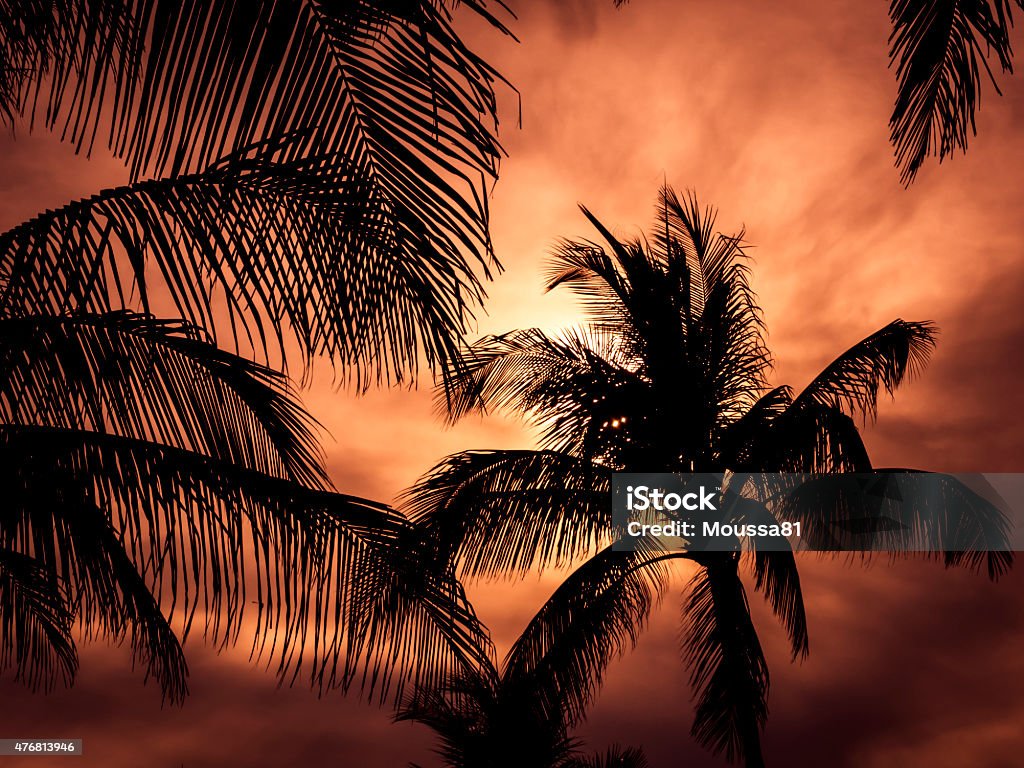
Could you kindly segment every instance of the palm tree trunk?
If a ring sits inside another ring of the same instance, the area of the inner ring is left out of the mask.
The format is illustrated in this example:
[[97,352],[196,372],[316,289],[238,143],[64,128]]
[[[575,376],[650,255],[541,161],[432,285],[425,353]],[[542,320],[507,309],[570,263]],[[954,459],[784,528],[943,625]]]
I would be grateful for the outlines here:
[[740,740],[744,768],[764,768],[760,739],[760,731],[767,709],[766,704],[768,673],[756,631],[751,620],[744,588],[738,574],[738,558],[730,554],[708,564],[707,569],[716,618],[719,629],[722,654],[721,663],[728,680],[733,707],[734,724]]

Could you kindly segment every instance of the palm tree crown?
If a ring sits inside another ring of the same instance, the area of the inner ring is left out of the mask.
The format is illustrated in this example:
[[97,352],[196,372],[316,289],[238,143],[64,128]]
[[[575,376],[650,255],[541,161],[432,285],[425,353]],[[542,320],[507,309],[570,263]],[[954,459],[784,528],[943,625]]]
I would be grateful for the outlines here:
[[[508,663],[542,670],[540,691],[552,714],[565,706],[578,717],[597,691],[607,662],[634,642],[650,610],[668,586],[671,561],[688,560],[697,565],[683,608],[687,625],[686,654],[697,699],[694,735],[703,744],[751,766],[762,765],[759,734],[767,714],[768,668],[751,620],[739,567],[743,562],[789,633],[794,658],[808,653],[808,638],[798,573],[792,552],[713,553],[665,552],[656,541],[642,541],[636,552],[614,551],[609,496],[614,471],[756,472],[792,471],[829,473],[872,470],[855,418],[874,418],[880,390],[891,392],[924,365],[935,342],[931,323],[896,320],[844,352],[797,395],[786,386],[767,387],[772,361],[764,340],[764,324],[750,285],[742,234],[724,235],[715,230],[715,212],[667,187],[661,191],[654,229],[647,240],[620,241],[585,208],[583,212],[605,242],[566,240],[559,245],[547,280],[549,289],[565,284],[578,294],[591,321],[586,327],[552,337],[535,328],[484,338],[467,349],[464,365],[453,372],[438,399],[449,419],[502,407],[524,415],[540,430],[539,451],[471,451],[448,457],[408,491],[407,508],[438,551],[438,565],[457,562],[469,577],[524,574],[537,568],[583,562],[550,597],[511,651]],[[947,555],[948,562],[984,566],[995,576],[1009,564],[1008,553],[970,552]],[[989,524],[993,518],[973,516],[987,504],[973,496],[971,505],[950,507],[948,530]]]

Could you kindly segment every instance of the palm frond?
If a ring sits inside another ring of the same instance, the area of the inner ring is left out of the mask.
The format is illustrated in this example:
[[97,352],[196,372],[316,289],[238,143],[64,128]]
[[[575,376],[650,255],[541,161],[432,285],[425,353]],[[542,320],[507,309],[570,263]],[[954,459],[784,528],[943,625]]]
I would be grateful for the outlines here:
[[271,369],[216,348],[196,327],[123,311],[100,315],[86,314],[0,318],[0,421],[6,425],[41,426],[104,432],[192,451],[263,473],[288,478],[315,488],[329,486],[313,430],[315,422],[303,411],[285,377]]
[[552,451],[478,451],[451,455],[406,492],[403,505],[438,563],[444,567],[457,564],[466,577],[524,576],[537,568],[563,565],[607,542],[611,535],[610,472],[588,461]]
[[854,419],[838,408],[807,400],[798,408],[791,407],[768,423],[757,433],[752,433],[741,454],[742,464],[733,465],[738,469],[768,472],[870,472],[872,468],[866,446]]
[[0,548],[0,671],[14,670],[16,679],[36,689],[51,690],[59,679],[66,685],[72,684],[78,668],[78,658],[72,634],[73,617],[68,608],[68,599],[64,588],[53,571],[42,566],[34,559],[16,552]]
[[7,316],[141,308],[147,312],[154,298],[170,297],[178,315],[209,332],[215,341],[230,340],[235,349],[283,355],[287,340],[296,342],[305,361],[318,354],[329,355],[343,377],[362,389],[382,380],[401,381],[415,372],[421,358],[435,368],[455,356],[475,306],[485,295],[475,266],[487,273],[486,256],[473,243],[485,236],[481,224],[454,210],[443,217],[382,198],[352,158],[317,147],[298,157],[304,133],[241,149],[194,173],[115,188],[40,215],[0,235],[0,312]]
[[653,434],[631,436],[646,445],[646,459],[667,467],[705,463],[709,456],[708,436],[742,416],[760,396],[771,361],[763,336],[764,327],[749,280],[746,255],[742,247],[742,234],[726,236],[715,231],[715,210],[701,207],[693,194],[682,200],[668,185],[661,190],[658,203],[659,220],[652,229],[652,243],[619,241],[591,212],[582,210],[611,250],[590,241],[566,241],[558,248],[549,275],[548,288],[567,284],[579,294],[596,327],[613,336],[617,355],[640,380],[649,383],[643,395],[631,393],[635,401],[655,404],[645,417],[676,438],[672,447]]
[[935,345],[937,330],[931,322],[910,322],[897,319],[856,344],[833,361],[795,398],[792,408],[798,410],[813,401],[823,406],[841,409],[852,415],[861,414],[865,421],[876,417],[879,390],[883,388],[891,395],[900,384],[919,373],[926,364]]
[[649,764],[642,749],[635,747],[628,747],[624,748],[614,744],[604,752],[585,757],[576,757],[561,765],[557,768],[649,768]]
[[505,410],[525,415],[540,432],[540,445],[544,448],[585,457],[600,458],[613,465],[609,441],[627,416],[637,417],[636,402],[643,402],[647,384],[628,368],[628,360],[623,360],[613,340],[602,329],[592,327],[564,332],[553,338],[536,328],[482,338],[467,348],[461,357],[461,365],[451,372],[437,398],[439,408],[453,422],[472,410]]
[[[317,689],[358,685],[370,695],[398,698],[406,684],[431,683],[472,663],[487,639],[452,574],[425,574],[414,565],[424,559],[408,521],[386,506],[331,492],[308,489],[296,483],[188,451],[117,436],[66,429],[0,426],[0,475],[9,500],[0,511],[0,547],[31,556],[69,582],[79,616],[86,625],[119,638],[117,618],[152,616],[151,630],[138,626],[149,646],[172,651],[171,636],[156,621],[158,614],[173,617],[183,638],[196,621],[220,648],[237,640],[250,602],[257,606],[252,656],[275,662],[282,679],[293,682],[304,672]],[[161,678],[173,696],[184,692],[172,679]],[[148,656],[151,664],[161,663],[156,651]],[[95,551],[95,558],[81,558],[81,551]],[[173,670],[173,653],[162,661]],[[154,602],[145,603],[144,588]]]
[[741,762],[749,768],[763,767],[760,745],[760,732],[767,718],[768,668],[755,630],[751,622],[745,592],[737,574],[735,558],[724,554],[722,560],[699,570],[691,582],[684,612],[686,629],[684,649],[691,671],[691,683],[697,695],[696,715],[692,731],[698,742],[716,754],[724,753],[728,760]]
[[647,257],[640,241],[621,242],[586,206],[580,206],[580,210],[603,238],[610,252],[598,243],[588,240],[563,240],[558,244],[547,270],[545,288],[548,292],[564,284],[579,296],[587,313],[602,327],[612,332],[621,333],[628,331],[630,325],[629,308],[630,297],[634,294],[631,270],[641,270]]
[[890,121],[891,137],[902,181],[909,186],[929,156],[937,156],[940,162],[958,149],[966,151],[969,135],[975,132],[975,112],[980,102],[983,82],[982,70],[998,94],[999,89],[988,60],[992,55],[1004,73],[1013,71],[1010,37],[1012,5],[1010,0],[890,0],[890,17],[893,28],[890,38],[890,66],[895,65],[900,88]]
[[[73,606],[81,609],[86,637],[108,637],[117,642],[128,640],[133,654],[133,664],[144,669],[144,680],[152,678],[158,683],[165,700],[180,704],[188,693],[188,669],[181,642],[161,608],[159,600],[128,554],[108,515],[88,498],[72,495],[75,489],[68,487],[58,475],[61,510],[53,530],[64,547],[70,546],[75,561],[73,567],[68,567],[66,550],[59,553],[64,562],[58,561],[53,550],[37,548],[38,554],[61,570],[80,592]],[[43,522],[38,510],[32,510],[27,514],[34,529]]]
[[717,212],[715,208],[701,205],[695,193],[689,189],[682,200],[675,190],[666,185],[662,187],[656,207],[657,224],[653,228],[654,239],[659,255],[668,265],[677,266],[688,295],[688,311],[695,315],[702,315],[709,296],[716,285],[736,279],[733,273],[739,267],[741,279],[737,287],[747,295],[743,299],[755,316],[760,315],[746,281],[745,253],[742,246],[744,238],[743,230],[733,235],[724,235],[716,230]]
[[561,337],[551,337],[540,329],[532,328],[483,337],[466,348],[460,356],[459,366],[451,371],[442,388],[438,390],[436,401],[439,412],[452,422],[476,410],[486,413],[495,410],[504,410],[528,412],[544,409],[546,405],[542,386],[563,378],[576,378],[591,371],[595,364],[602,362],[599,355],[591,350],[590,335],[583,331],[566,333]]
[[[793,659],[805,658],[809,650],[807,623],[799,574],[793,550],[785,538],[753,536],[749,538],[749,550],[743,557],[751,567],[757,590],[762,593],[785,628],[789,637]],[[777,526],[780,520],[763,501],[741,495],[743,488],[750,486],[743,475],[733,475],[728,486],[730,490],[726,495],[730,517],[745,524]]]
[[340,574],[340,589],[352,603],[352,615],[348,619],[348,645],[343,677],[338,677],[337,654],[330,645],[319,656],[322,661],[314,679],[322,687],[340,685],[346,690],[357,683],[359,690],[381,702],[400,702],[407,690],[432,689],[470,671],[493,667],[494,649],[488,631],[478,619],[453,569],[424,568],[425,563],[433,564],[434,555],[416,531],[404,525],[404,518],[396,536],[390,536],[368,548],[354,568]]
[[[442,214],[457,208],[476,216],[483,212],[481,175],[493,175],[501,151],[494,134],[496,122],[494,85],[502,78],[455,33],[453,7],[459,5],[504,36],[511,33],[491,11],[505,6],[485,0],[434,1],[360,0],[340,3],[305,0],[212,3],[159,0],[72,0],[43,4],[32,0],[9,2],[10,21],[3,25],[12,62],[5,68],[4,112],[34,115],[40,104],[44,124],[59,131],[80,150],[90,150],[97,136],[105,134],[110,150],[127,160],[135,178],[145,172],[178,174],[203,167],[221,155],[262,140],[318,126],[322,135],[311,137],[298,154],[316,146],[352,159],[372,178],[378,194],[399,206]],[[454,182],[466,182],[468,189],[456,189]],[[408,184],[418,176],[423,188]]]
[[608,664],[635,644],[651,610],[665,589],[667,574],[664,560],[683,553],[665,554],[656,541],[637,540],[637,551],[615,551],[610,546],[593,556],[568,576],[534,617],[510,651],[505,661],[506,677],[529,682],[533,686],[548,717],[572,725],[579,721],[600,687]]
[[395,722],[410,722],[419,723],[431,729],[437,736],[439,743],[434,750],[448,766],[459,766],[467,764],[467,758],[482,747],[487,738],[484,732],[486,725],[484,712],[495,696],[494,687],[481,685],[482,679],[478,676],[470,676],[436,688],[419,688],[404,698],[394,716]]
[[756,588],[764,594],[776,615],[787,630],[794,659],[806,657],[809,651],[809,642],[806,619],[799,574],[793,551],[758,551],[753,556],[753,566]]
[[767,391],[752,404],[748,410],[736,419],[726,424],[711,437],[714,442],[713,452],[720,465],[739,471],[749,468],[757,461],[754,454],[767,432],[771,430],[775,419],[784,413],[794,400],[790,386],[782,385]]
[[[793,551],[788,541],[754,536],[751,540],[753,552],[746,556],[753,567],[755,588],[763,594],[788,635],[794,658],[805,658],[810,648],[807,632],[807,615],[804,609],[804,593],[800,586],[800,573]],[[749,499],[742,499],[743,521],[755,524],[778,525],[778,519],[763,503]]]
[[[804,536],[817,550],[858,551],[860,559],[869,560],[872,551],[883,551],[891,555],[923,553],[943,558],[947,566],[962,566],[975,570],[985,570],[994,581],[1012,566],[1013,556],[1009,541],[1008,519],[997,503],[964,484],[956,476],[903,469],[879,468],[872,477],[833,475],[811,475],[791,481],[774,493],[770,505],[778,518],[804,521]],[[990,497],[999,498],[989,487]]]

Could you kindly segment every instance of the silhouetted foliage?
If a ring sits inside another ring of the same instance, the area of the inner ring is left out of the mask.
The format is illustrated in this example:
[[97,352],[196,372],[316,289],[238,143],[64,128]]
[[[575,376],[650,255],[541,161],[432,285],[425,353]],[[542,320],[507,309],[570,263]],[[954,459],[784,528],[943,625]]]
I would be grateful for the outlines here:
[[911,183],[927,158],[933,156],[941,160],[952,155],[956,149],[966,150],[970,134],[976,133],[975,110],[980,103],[983,79],[987,79],[998,94],[999,87],[989,61],[993,57],[1004,74],[1012,72],[1012,50],[1010,42],[1013,3],[1024,10],[1023,0],[890,0],[890,15],[892,26],[890,60],[895,65],[899,83],[899,91],[890,123],[892,144],[904,184]]
[[76,668],[68,637],[69,616],[81,620],[86,635],[130,641],[137,661],[174,702],[185,695],[187,670],[180,642],[197,619],[208,639],[222,647],[237,640],[249,601],[258,605],[252,653],[274,663],[284,679],[295,680],[303,672],[318,689],[356,684],[383,697],[400,695],[407,682],[429,684],[470,664],[487,641],[453,575],[419,573],[412,529],[402,516],[385,506],[334,492],[325,477],[310,422],[279,373],[216,348],[193,326],[124,312],[0,319],[0,365],[6,374],[0,387],[0,486],[6,495],[0,516],[0,664],[34,684],[47,685],[59,673],[67,682]]
[[641,749],[612,747],[602,754],[582,755],[582,743],[568,735],[574,723],[567,709],[552,712],[539,700],[536,676],[541,670],[508,667],[502,675],[489,663],[470,673],[465,673],[436,688],[421,688],[404,700],[395,717],[396,722],[409,721],[424,724],[434,731],[440,742],[436,752],[449,768],[627,768],[646,768],[648,764]]
[[[393,508],[335,492],[325,476],[314,428],[283,374],[242,356],[246,350],[268,357],[297,345],[305,364],[322,353],[357,387],[412,378],[422,360],[434,368],[453,356],[494,262],[487,227],[486,190],[500,159],[494,88],[500,76],[459,38],[453,27],[456,4],[503,35],[510,33],[485,0],[240,1],[90,0],[0,2],[0,118],[13,127],[43,125],[86,153],[102,145],[128,165],[132,182],[44,213],[0,235],[0,568],[0,666],[38,688],[72,680],[78,664],[71,629],[130,643],[136,661],[174,702],[188,690],[182,642],[196,622],[218,647],[237,641],[248,603],[258,612],[252,650],[291,682],[304,673],[318,690],[356,685],[370,695],[400,700],[407,685],[431,685],[479,663],[489,643],[452,572],[421,573],[415,531]],[[181,319],[158,320],[151,309],[169,298]]]
[[[787,631],[794,659],[806,655],[809,645],[799,577],[793,552],[666,552],[655,539],[641,540],[636,552],[613,551],[609,500],[611,476],[614,471],[858,473],[873,470],[854,418],[875,419],[879,391],[891,393],[925,364],[935,342],[932,324],[896,320],[844,352],[796,396],[788,387],[768,388],[767,373],[772,364],[743,246],[743,234],[722,235],[715,228],[715,211],[666,187],[659,198],[656,223],[647,239],[620,241],[587,209],[582,211],[605,241],[571,240],[560,243],[548,275],[549,290],[565,284],[580,297],[591,323],[554,337],[535,329],[485,337],[466,350],[464,367],[452,372],[437,400],[447,418],[500,409],[520,414],[540,431],[540,451],[470,451],[446,458],[407,492],[406,508],[436,549],[435,568],[458,565],[465,577],[520,577],[537,569],[584,560],[539,611],[509,653],[508,670],[535,669],[538,694],[548,716],[578,719],[597,693],[607,664],[634,644],[652,608],[668,590],[673,563],[688,561],[695,568],[684,604],[684,650],[697,703],[693,733],[700,743],[748,766],[762,766],[760,736],[767,714],[768,666],[749,613],[740,566],[745,566]],[[962,530],[995,525],[994,537],[1006,542],[998,511],[976,496],[970,504],[948,505],[936,544],[940,549]],[[1009,552],[968,551],[947,557],[947,564],[986,569],[993,578],[1010,566]],[[812,503],[786,510],[793,520],[820,514]],[[770,505],[749,499],[750,514],[773,519]]]
[[[9,302],[67,301],[95,310],[145,308],[146,295],[157,286],[170,294],[182,316],[211,330],[216,318],[222,334],[250,333],[256,345],[282,335],[298,344],[304,355],[325,354],[340,362],[339,374],[363,384],[409,377],[422,357],[433,367],[452,355],[483,292],[481,280],[495,266],[488,233],[487,190],[502,152],[496,137],[495,71],[460,39],[453,28],[454,5],[508,35],[486,0],[357,0],[344,2],[245,0],[15,0],[0,7],[0,118],[27,118],[57,131],[79,151],[91,151],[98,139],[128,164],[135,184],[47,213],[7,234],[0,250],[0,273],[13,280]],[[39,271],[56,267],[68,281],[64,296],[38,290]],[[127,307],[122,281],[133,283],[143,303]],[[121,279],[109,275],[113,257],[120,255]]]

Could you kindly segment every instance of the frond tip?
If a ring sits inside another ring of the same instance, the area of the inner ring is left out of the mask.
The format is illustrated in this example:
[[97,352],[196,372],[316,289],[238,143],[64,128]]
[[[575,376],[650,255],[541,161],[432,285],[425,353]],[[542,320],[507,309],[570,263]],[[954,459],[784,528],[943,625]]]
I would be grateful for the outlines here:
[[685,651],[691,671],[691,684],[698,700],[692,732],[698,742],[717,754],[724,752],[728,761],[745,760],[746,766],[763,766],[760,745],[760,734],[766,720],[769,677],[767,663],[751,619],[744,588],[737,575],[735,560],[726,554],[721,561],[699,571],[693,578],[684,611],[687,628]]
[[838,409],[850,415],[861,414],[865,421],[876,419],[879,392],[884,389],[890,396],[906,380],[913,378],[925,367],[935,347],[938,333],[936,326],[930,322],[910,322],[897,319],[856,344],[838,357],[823,370],[794,401],[792,408],[798,411],[812,401],[822,406]]
[[966,150],[969,136],[976,132],[975,113],[981,99],[983,71],[998,94],[999,89],[988,59],[992,55],[1004,73],[1012,72],[1012,52],[1010,40],[1012,21],[1012,0],[891,0],[890,66],[895,65],[900,87],[890,122],[891,138],[903,184],[910,185],[928,157],[933,156],[942,161],[958,150]]
[[73,614],[69,608],[69,595],[55,572],[29,556],[0,548],[0,673],[13,668],[16,679],[36,689],[51,690],[59,679],[66,687],[72,683],[78,668],[78,658],[72,635]]

